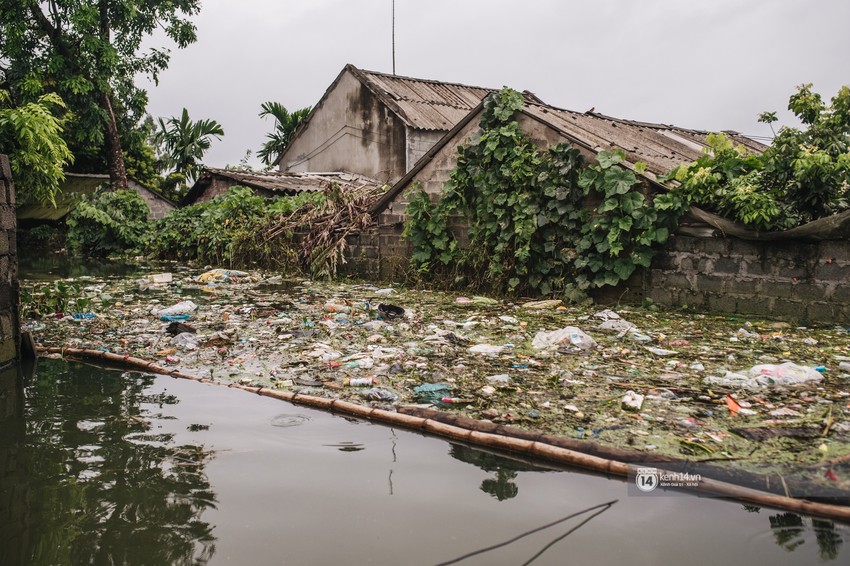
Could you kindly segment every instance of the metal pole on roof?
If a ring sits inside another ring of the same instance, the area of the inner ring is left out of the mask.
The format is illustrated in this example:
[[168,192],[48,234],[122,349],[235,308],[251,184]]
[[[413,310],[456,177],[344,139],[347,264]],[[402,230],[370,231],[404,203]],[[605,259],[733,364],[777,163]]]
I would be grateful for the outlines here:
[[395,0],[392,0],[392,69],[393,75],[396,75],[395,48]]

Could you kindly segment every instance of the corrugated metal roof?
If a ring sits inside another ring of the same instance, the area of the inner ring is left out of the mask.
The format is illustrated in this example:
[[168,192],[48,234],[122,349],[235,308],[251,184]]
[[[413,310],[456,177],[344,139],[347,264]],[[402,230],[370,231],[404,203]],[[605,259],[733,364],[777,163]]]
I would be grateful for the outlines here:
[[[556,108],[546,105],[528,103],[523,112],[550,125],[593,151],[620,149],[626,154],[626,160],[631,163],[643,162],[647,164],[647,171],[657,175],[665,174],[677,165],[698,159],[702,154],[709,132],[689,129],[668,125],[624,120],[590,112],[582,113]],[[753,152],[763,152],[766,146],[734,132],[726,132],[732,141],[743,145]]]
[[[290,143],[289,148],[309,127],[311,122],[329,95],[337,86],[344,75],[348,72],[369,89],[410,128],[433,131],[449,131],[483,100],[486,95],[496,91],[496,89],[394,75],[360,69],[351,64],[347,64],[331,84],[296,131]],[[536,95],[529,91],[521,92],[526,100],[533,103],[543,103]],[[289,149],[285,149],[274,163],[279,165]]]
[[[582,146],[595,153],[605,150],[621,149],[626,155],[627,164],[646,163],[647,169],[642,175],[651,180],[668,172],[679,164],[694,161],[702,155],[702,149],[707,146],[706,138],[710,132],[660,124],[619,119],[591,112],[582,113],[556,108],[537,101],[531,101],[526,96],[526,105],[519,112],[539,121],[560,132],[569,143]],[[371,214],[376,215],[395,199],[433,158],[448,146],[455,148],[456,137],[470,122],[479,116],[483,106],[479,104],[434,146],[389,190],[370,209]],[[752,152],[761,153],[768,147],[736,132],[726,131],[727,136],[735,143],[742,145]]]
[[213,175],[230,179],[241,185],[287,194],[321,191],[332,182],[337,182],[343,187],[368,185],[378,187],[379,183],[372,179],[359,175],[343,172],[252,172],[207,168],[197,183],[201,183],[204,178]]
[[447,131],[464,117],[488,94],[495,91],[493,89],[415,78],[391,75],[354,68],[356,73],[360,73],[362,80],[389,106],[395,109],[401,118],[408,126],[418,129]]

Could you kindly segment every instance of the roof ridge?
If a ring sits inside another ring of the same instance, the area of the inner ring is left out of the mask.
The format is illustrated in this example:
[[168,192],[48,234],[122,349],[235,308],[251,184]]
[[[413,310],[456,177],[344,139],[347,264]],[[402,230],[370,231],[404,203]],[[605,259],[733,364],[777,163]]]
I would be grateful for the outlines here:
[[385,73],[377,71],[373,71],[365,69],[361,69],[353,65],[349,65],[353,68],[366,75],[375,75],[386,78],[396,80],[406,80],[424,83],[443,85],[455,86],[489,91],[494,92],[500,90],[495,88],[472,85],[456,82],[443,81],[435,79],[426,79],[415,77]]

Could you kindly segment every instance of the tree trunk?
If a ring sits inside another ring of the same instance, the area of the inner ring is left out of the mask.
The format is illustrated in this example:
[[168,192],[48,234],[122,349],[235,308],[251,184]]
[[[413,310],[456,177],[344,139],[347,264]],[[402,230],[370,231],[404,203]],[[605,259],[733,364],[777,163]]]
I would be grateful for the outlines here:
[[124,189],[128,188],[128,182],[116,120],[108,93],[101,93],[99,102],[101,106],[107,113],[107,119],[105,125],[105,139],[107,154],[108,171],[110,179],[110,187],[113,189]]

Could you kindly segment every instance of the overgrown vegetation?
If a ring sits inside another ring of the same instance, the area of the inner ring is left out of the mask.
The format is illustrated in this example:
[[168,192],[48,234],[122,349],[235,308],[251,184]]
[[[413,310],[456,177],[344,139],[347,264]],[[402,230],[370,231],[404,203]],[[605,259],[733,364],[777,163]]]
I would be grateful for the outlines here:
[[68,245],[72,251],[98,257],[123,253],[143,253],[155,258],[199,262],[234,268],[258,267],[308,274],[319,279],[335,277],[340,266],[345,263],[346,239],[350,234],[366,227],[372,222],[367,210],[386,188],[370,186],[341,188],[337,183],[329,183],[323,191],[303,192],[297,195],[268,198],[257,195],[251,188],[236,186],[206,202],[176,210],[156,222],[147,221],[148,207],[135,191],[100,192],[80,203],[69,219]]
[[150,252],[157,257],[168,259],[190,260],[232,267],[245,267],[256,263],[270,267],[291,267],[295,264],[292,253],[283,243],[264,239],[261,235],[281,218],[307,206],[314,206],[325,198],[319,193],[302,193],[296,196],[270,199],[256,195],[252,189],[245,187],[233,187],[229,191],[206,202],[175,210],[156,223],[150,243]]
[[149,208],[139,193],[133,190],[101,190],[82,200],[70,215],[67,223],[69,228],[67,242],[70,249],[87,256],[96,257],[106,257],[112,253],[130,250],[137,251],[141,250],[150,232],[150,224],[148,220]]
[[61,280],[50,283],[21,287],[21,314],[24,319],[30,318],[37,319],[59,313],[65,313],[70,309],[80,312],[85,311],[91,303],[90,299],[84,296],[78,286]]
[[[813,92],[811,83],[800,86],[795,94],[790,97],[788,107],[803,124],[803,129],[782,126],[771,145],[762,155],[752,154],[741,146],[736,146],[723,134],[710,135],[708,152],[697,161],[677,167],[665,179],[681,182],[678,191],[685,200],[760,230],[780,230],[789,228],[848,209],[848,192],[850,188],[850,88],[843,86],[827,106],[819,94]],[[760,121],[770,123],[777,121],[775,112],[761,114]]]
[[18,205],[35,202],[55,204],[55,196],[59,185],[64,179],[63,168],[74,160],[62,135],[66,117],[66,105],[56,93],[50,93],[40,96],[37,101],[14,106],[7,91],[0,89],[0,150],[9,156],[10,165],[16,184]]
[[[523,133],[512,115],[523,106],[522,95],[507,88],[485,101],[479,138],[458,148],[457,165],[435,204],[424,191],[414,187],[407,213],[411,216],[405,227],[405,236],[414,246],[413,263],[422,270],[457,275],[457,282],[465,282],[462,273],[473,273],[485,278],[490,287],[512,292],[557,293],[579,299],[587,289],[616,284],[630,276],[637,266],[648,266],[655,249],[666,241],[686,206],[674,192],[650,198],[636,174],[624,166],[622,153],[600,152],[597,164],[587,165],[578,151],[565,143],[541,150]],[[468,221],[468,245],[461,245],[461,221]]]

